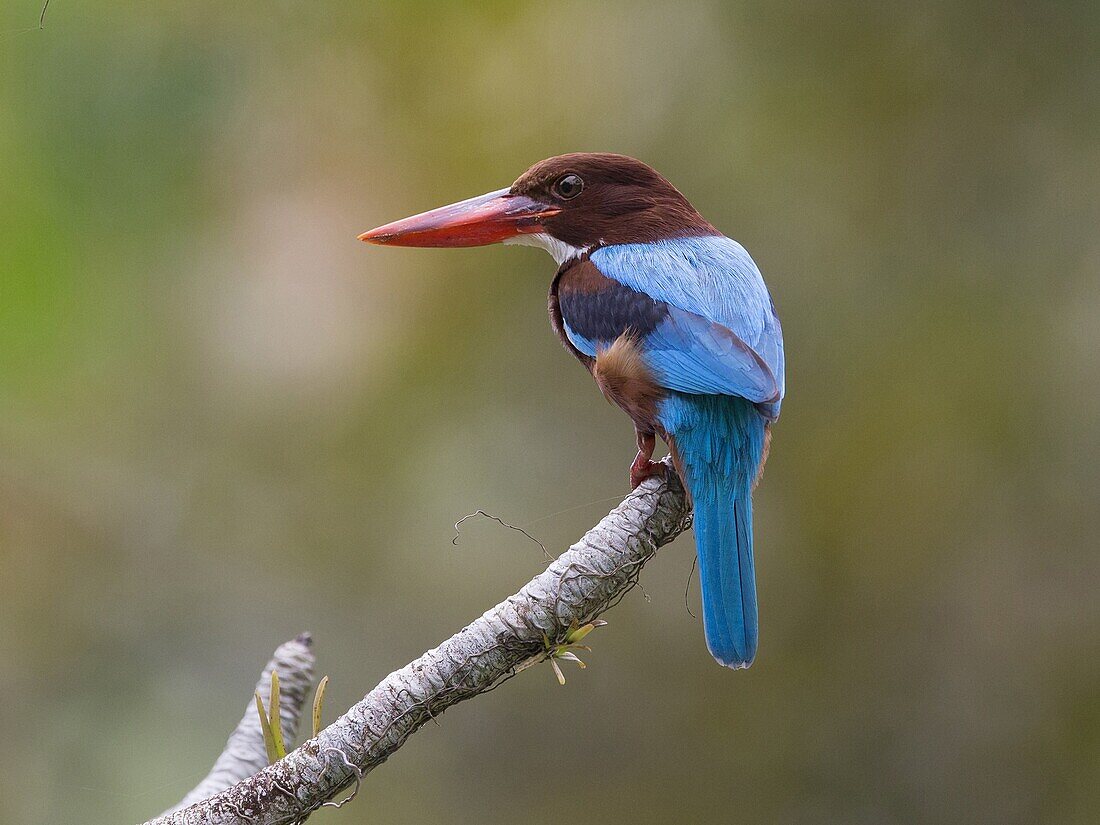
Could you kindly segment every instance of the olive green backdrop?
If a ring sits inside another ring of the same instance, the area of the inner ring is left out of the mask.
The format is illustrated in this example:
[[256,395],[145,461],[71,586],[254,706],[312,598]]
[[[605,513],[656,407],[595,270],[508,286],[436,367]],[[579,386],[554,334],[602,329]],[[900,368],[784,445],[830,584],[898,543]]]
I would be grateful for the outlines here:
[[3,823],[134,823],[173,803],[210,766],[271,649],[303,629],[314,632],[332,712],[514,590],[542,567],[537,546],[489,521],[468,522],[456,549],[451,524],[481,507],[564,549],[624,494],[634,436],[549,331],[543,302],[554,264],[533,249],[439,251],[366,248],[354,236],[375,224],[507,184],[536,159],[573,150],[625,151],[657,166],[719,227],[749,247],[767,277],[786,330],[789,393],[756,509],[762,649],[747,674],[715,667],[683,599],[693,553],[690,536],[665,549],[595,639],[588,667],[560,688],[545,665],[428,726],[368,781],[353,806],[316,815],[319,823],[1092,823],[1100,809],[1100,409],[1099,8],[1096,3],[696,3],[96,2],[54,1],[39,32],[37,0],[6,0],[0,11],[0,813]]

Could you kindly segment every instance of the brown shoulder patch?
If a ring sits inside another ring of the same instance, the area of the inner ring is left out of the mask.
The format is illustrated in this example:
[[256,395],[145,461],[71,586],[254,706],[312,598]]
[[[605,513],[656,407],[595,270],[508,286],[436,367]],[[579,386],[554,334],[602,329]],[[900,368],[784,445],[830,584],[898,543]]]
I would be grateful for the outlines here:
[[585,258],[575,262],[561,273],[558,290],[561,297],[571,293],[592,294],[602,292],[618,285],[602,273],[591,260]]

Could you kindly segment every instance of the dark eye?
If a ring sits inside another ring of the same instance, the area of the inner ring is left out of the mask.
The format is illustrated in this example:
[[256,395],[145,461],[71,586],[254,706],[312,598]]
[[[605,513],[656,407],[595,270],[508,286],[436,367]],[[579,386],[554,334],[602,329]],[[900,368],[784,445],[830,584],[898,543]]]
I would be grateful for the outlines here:
[[582,190],[584,185],[582,180],[577,174],[567,174],[560,178],[553,186],[554,193],[564,199],[570,199],[576,197]]

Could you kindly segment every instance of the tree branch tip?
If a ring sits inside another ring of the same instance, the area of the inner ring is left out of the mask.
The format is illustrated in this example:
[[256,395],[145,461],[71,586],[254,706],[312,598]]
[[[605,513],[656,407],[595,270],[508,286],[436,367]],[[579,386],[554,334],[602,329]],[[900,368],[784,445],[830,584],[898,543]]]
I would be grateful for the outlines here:
[[[301,822],[321,807],[339,807],[357,796],[364,776],[389,758],[416,729],[452,705],[491,691],[532,665],[548,660],[559,683],[565,683],[561,660],[585,667],[573,651],[588,649],[581,643],[592,630],[607,623],[597,616],[616,605],[635,585],[643,564],[690,525],[690,504],[674,471],[646,480],[586,534],[528,583],[433,649],[387,676],[337,720],[318,731],[324,679],[313,694],[314,737],[272,765],[268,761],[255,699],[209,776],[176,806],[157,819],[155,825],[282,825]],[[293,709],[284,701],[280,718],[297,728],[312,680],[314,661],[312,634],[303,633],[279,647],[256,689],[270,697],[270,670],[279,669],[280,696],[289,699],[294,672]],[[339,801],[332,801],[349,788],[352,793]],[[294,737],[288,724],[286,742]]]

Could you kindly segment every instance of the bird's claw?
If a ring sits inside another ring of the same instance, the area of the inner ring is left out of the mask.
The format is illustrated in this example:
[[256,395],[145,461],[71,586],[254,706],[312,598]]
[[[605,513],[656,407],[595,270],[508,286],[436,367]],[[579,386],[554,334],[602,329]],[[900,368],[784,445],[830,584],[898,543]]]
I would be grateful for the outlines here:
[[663,462],[651,460],[640,451],[630,468],[630,480],[631,490],[635,489],[648,478],[655,476],[666,477],[667,465]]

